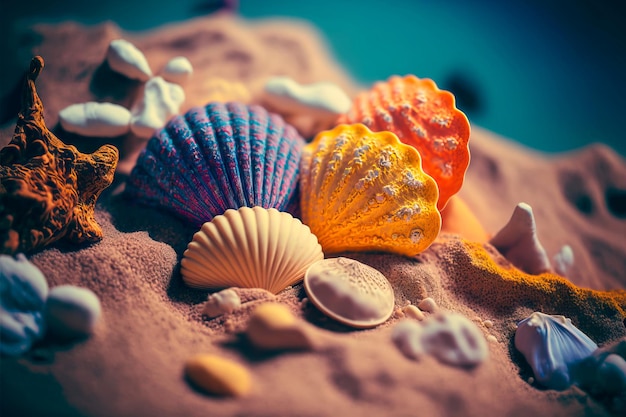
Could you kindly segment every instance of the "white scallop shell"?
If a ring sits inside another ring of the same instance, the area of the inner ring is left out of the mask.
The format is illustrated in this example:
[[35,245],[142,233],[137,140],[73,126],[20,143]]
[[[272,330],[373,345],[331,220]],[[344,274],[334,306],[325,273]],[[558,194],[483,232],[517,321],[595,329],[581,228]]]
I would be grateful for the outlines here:
[[106,56],[106,59],[111,69],[131,79],[135,79],[144,82],[148,80],[152,75],[152,71],[143,53],[133,44],[123,39],[112,40],[109,45]]
[[319,261],[312,265],[306,272],[304,280],[304,287],[311,302],[326,315],[346,325],[357,328],[367,328],[374,327],[386,321],[394,311],[395,299],[393,289],[385,276],[377,270],[353,259],[339,257]]
[[540,312],[535,312],[519,323],[515,335],[514,343],[517,350],[522,353],[531,367],[537,381],[550,389],[563,390],[569,387],[574,381],[572,373],[573,368],[580,362],[591,355],[597,348],[597,344],[571,323],[571,319],[561,316],[548,315]]
[[289,214],[272,208],[267,209],[258,207],[243,207],[237,210],[231,209],[207,222],[202,227],[194,236],[183,255],[181,273],[187,285],[198,288],[218,288],[229,287],[262,288],[274,293],[278,293],[285,288],[300,281],[308,267],[313,263],[323,258],[323,253],[315,235],[311,233],[308,227]]
[[127,108],[111,103],[87,102],[70,105],[59,112],[59,121],[64,130],[84,136],[93,137],[114,137],[127,134],[130,130],[130,124],[131,114]]

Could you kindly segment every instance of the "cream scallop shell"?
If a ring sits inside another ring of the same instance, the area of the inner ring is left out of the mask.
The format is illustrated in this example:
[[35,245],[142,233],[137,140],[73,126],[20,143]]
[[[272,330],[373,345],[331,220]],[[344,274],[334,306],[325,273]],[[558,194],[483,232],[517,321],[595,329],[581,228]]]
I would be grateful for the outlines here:
[[243,207],[237,210],[229,209],[222,215],[215,216],[210,222],[206,222],[194,236],[183,255],[181,271],[183,279],[187,285],[197,288],[219,288],[230,287],[263,288],[273,293],[277,293],[302,279],[307,268],[316,261],[323,259],[323,253],[315,235],[311,233],[310,229],[288,213],[282,212],[272,208],[268,209],[257,207]]

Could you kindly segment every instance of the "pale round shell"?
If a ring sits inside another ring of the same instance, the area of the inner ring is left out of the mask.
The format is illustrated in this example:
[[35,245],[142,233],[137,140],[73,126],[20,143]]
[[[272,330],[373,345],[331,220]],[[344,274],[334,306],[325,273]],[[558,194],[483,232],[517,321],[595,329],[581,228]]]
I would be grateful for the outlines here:
[[220,288],[229,287],[262,288],[274,293],[278,293],[285,288],[300,281],[308,267],[313,263],[323,258],[323,253],[315,235],[311,233],[310,229],[288,213],[256,206],[252,208],[244,207],[237,210],[230,209],[203,225],[200,231],[196,233],[183,255],[181,272],[183,279],[189,286],[199,288]]
[[389,282],[381,272],[369,266],[348,258],[340,257],[321,260],[312,265],[306,272],[304,280],[304,287],[311,302],[326,315],[346,325],[357,328],[367,328],[374,327],[386,321],[393,312],[395,304],[394,292]]

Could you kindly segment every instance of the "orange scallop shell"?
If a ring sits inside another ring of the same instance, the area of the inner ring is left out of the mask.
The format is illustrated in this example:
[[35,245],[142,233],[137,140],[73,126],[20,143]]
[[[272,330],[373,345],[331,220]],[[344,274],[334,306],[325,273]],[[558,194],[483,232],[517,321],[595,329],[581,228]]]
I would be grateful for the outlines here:
[[436,180],[439,189],[438,209],[442,210],[451,196],[457,193],[462,186],[470,158],[469,148],[470,126],[466,115],[455,107],[455,99],[452,93],[438,89],[434,81],[427,79],[420,79],[413,75],[408,75],[404,77],[392,76],[385,82],[375,83],[372,89],[357,96],[350,111],[339,118],[338,123],[363,123],[374,131],[391,131],[404,143],[414,146],[421,154],[424,171]]

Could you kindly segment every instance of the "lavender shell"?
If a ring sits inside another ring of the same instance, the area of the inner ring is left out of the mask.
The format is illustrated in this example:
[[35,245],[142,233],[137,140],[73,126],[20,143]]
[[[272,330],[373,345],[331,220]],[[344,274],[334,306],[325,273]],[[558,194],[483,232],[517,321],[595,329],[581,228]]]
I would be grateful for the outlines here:
[[517,350],[521,352],[531,367],[537,381],[548,388],[559,390],[566,389],[575,382],[576,366],[596,350],[598,345],[572,324],[570,319],[563,316],[553,316],[539,312],[535,312],[519,323],[515,335],[514,343]]
[[152,137],[141,154],[128,180],[125,193],[129,197],[147,205],[164,208],[187,220],[197,227],[230,208],[251,207],[258,206],[286,211],[294,194],[298,182],[299,164],[304,142],[295,129],[276,114],[268,113],[263,107],[232,102],[224,103],[213,102],[205,106],[191,109],[185,115],[175,117]]

